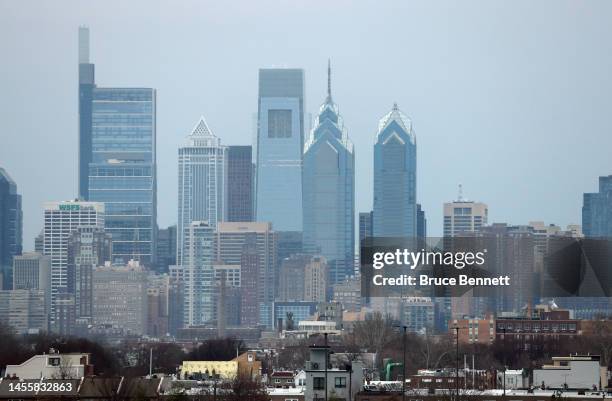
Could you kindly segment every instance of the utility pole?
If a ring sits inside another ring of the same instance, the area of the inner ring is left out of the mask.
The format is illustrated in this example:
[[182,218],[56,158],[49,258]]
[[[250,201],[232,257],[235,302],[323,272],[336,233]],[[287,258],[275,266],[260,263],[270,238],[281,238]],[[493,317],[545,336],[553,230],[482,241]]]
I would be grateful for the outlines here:
[[328,350],[328,332],[324,333],[325,357],[325,374],[324,372],[325,380],[325,401],[328,401]]
[[475,354],[472,354],[472,389],[475,390]]
[[403,379],[402,388],[402,401],[405,401],[406,387],[406,340],[407,326],[405,325],[398,326],[400,325],[396,326],[393,327],[403,328],[403,340],[402,338],[403,346],[403,352],[402,373],[402,381]]
[[153,349],[151,346],[150,351],[149,369],[149,378],[153,377],[152,376],[152,361],[153,353]]
[[503,396],[505,399],[506,393],[506,366],[507,362],[506,355],[507,350],[506,349],[506,329],[505,324],[502,330],[503,334],[503,350],[504,354],[503,379]]

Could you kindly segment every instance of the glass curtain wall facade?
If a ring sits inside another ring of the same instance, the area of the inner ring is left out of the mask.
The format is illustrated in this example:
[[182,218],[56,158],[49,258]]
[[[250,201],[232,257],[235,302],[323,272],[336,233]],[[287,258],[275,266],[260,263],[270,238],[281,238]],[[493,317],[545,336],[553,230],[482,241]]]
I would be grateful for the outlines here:
[[89,183],[89,164],[91,163],[92,151],[92,115],[93,93],[95,86],[95,65],[89,61],[89,29],[83,26],[79,28],[79,34],[78,38],[79,42],[79,85],[78,89],[79,93],[79,160],[78,183],[79,199],[88,200],[89,193],[88,189]]
[[582,217],[582,225],[584,236],[592,238],[608,238],[612,237],[612,176],[603,176],[599,178],[599,192],[595,193],[585,193],[583,198]]
[[304,72],[300,69],[260,69],[259,74],[259,90],[258,113],[256,204],[257,221],[272,222],[275,231],[302,231],[302,154],[304,138]]
[[303,194],[304,198],[303,211],[304,233],[303,239],[305,252],[324,256],[327,260],[328,270],[328,284],[332,285],[342,281],[354,273],[355,232],[354,199],[354,149],[336,105],[332,100],[330,87],[328,89],[328,95],[320,110],[315,125],[304,148],[303,175]]
[[253,174],[254,170],[252,160],[252,146],[229,146],[228,151],[228,189],[227,194],[228,200],[227,221],[234,222],[248,222],[253,221],[253,204],[254,206],[253,193],[254,179]]
[[374,168],[373,233],[374,237],[405,237],[412,238],[416,237],[417,231],[416,200],[416,138],[410,119],[399,110],[396,103],[390,112],[380,120],[374,148]]
[[17,193],[17,187],[15,183],[4,169],[0,167],[0,277],[1,289],[12,289],[12,273],[13,257],[22,253],[22,202],[21,195]]
[[150,267],[155,261],[156,214],[156,94],[153,88],[95,88],[93,92],[92,115],[92,159],[89,167],[88,198],[92,201],[104,202],[106,214],[106,231],[112,235],[113,245],[113,261],[126,263],[132,259]]

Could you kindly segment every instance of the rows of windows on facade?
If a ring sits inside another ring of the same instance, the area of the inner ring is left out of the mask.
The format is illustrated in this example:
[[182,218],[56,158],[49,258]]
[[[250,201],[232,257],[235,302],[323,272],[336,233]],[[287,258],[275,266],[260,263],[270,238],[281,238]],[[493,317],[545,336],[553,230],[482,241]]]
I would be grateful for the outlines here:
[[[177,225],[161,229],[157,227],[156,138],[156,90],[142,87],[126,88],[98,86],[89,53],[89,29],[79,28],[78,112],[79,122],[78,192],[75,200],[45,202],[42,232],[35,240],[35,252],[22,253],[22,221],[21,200],[16,183],[0,168],[0,261],[1,265],[0,318],[21,332],[47,330],[70,334],[203,336],[207,331],[221,333],[262,329],[283,330],[317,314],[324,320],[342,319],[343,311],[356,312],[366,306],[361,298],[355,232],[355,151],[332,94],[330,64],[327,91],[311,130],[306,130],[304,97],[305,75],[303,69],[260,69],[259,76],[256,141],[250,146],[225,146],[201,116],[178,150],[178,198]],[[417,202],[416,138],[411,120],[395,105],[380,119],[373,149],[373,210],[358,215],[358,242],[371,237],[426,238],[426,214]],[[470,231],[510,236],[519,233],[546,236],[565,231],[556,226],[536,222],[521,226],[488,223],[488,205],[464,199],[461,192],[456,201],[443,204],[445,238]],[[517,309],[530,294],[513,294],[496,306],[422,298],[406,305],[421,312],[399,316],[420,316],[418,326],[445,325],[449,314],[474,313],[480,308]],[[586,236],[610,236],[612,213],[612,176],[600,178],[600,193],[584,194],[583,225]],[[571,236],[582,236],[579,225],[568,227]]]

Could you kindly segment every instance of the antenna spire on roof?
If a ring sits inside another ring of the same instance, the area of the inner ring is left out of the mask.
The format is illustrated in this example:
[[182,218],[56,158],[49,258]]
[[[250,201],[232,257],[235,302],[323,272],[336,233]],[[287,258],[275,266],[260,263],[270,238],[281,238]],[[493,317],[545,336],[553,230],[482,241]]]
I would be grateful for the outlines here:
[[331,91],[331,60],[332,59],[328,58],[328,69],[327,73],[328,77],[327,90],[327,101],[330,102],[332,98]]
[[462,185],[463,184],[459,183],[458,188],[458,199],[457,197],[458,202],[463,202],[464,198],[463,197],[463,190]]

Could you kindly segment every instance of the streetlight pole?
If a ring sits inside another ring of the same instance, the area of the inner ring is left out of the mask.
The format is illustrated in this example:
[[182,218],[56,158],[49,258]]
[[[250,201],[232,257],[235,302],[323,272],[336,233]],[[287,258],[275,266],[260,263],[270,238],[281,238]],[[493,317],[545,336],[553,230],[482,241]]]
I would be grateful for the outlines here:
[[403,361],[402,365],[403,369],[403,375],[402,380],[403,378],[402,389],[402,401],[405,401],[406,387],[405,389],[406,383],[406,337],[407,327],[405,324],[403,327]]

